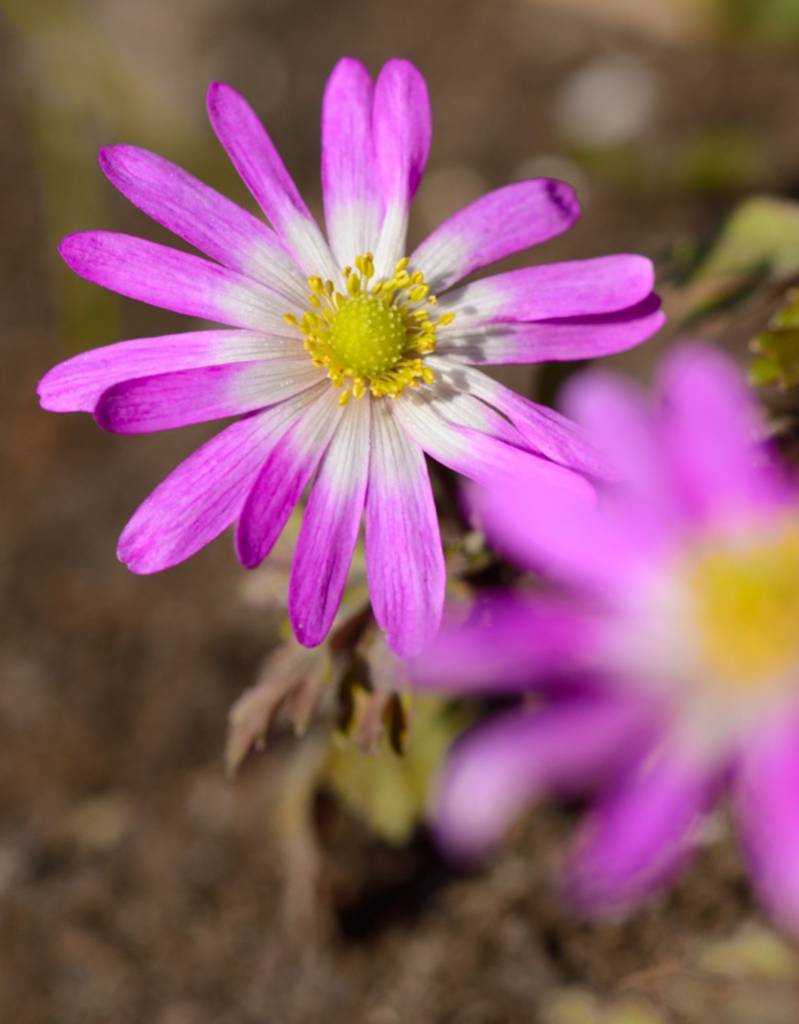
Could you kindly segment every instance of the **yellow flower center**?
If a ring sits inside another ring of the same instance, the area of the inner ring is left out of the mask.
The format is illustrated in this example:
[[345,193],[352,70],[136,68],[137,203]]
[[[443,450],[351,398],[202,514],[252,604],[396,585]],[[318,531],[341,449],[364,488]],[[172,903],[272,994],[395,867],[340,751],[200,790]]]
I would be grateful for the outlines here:
[[360,294],[343,303],[331,319],[329,329],[329,344],[333,354],[344,365],[360,376],[370,378],[393,368],[402,358],[407,342],[405,322],[399,309],[386,303],[378,295]]
[[309,276],[309,309],[300,319],[290,312],[283,316],[287,322],[301,331],[305,346],[315,365],[324,368],[335,386],[343,388],[339,401],[345,405],[350,397],[361,398],[368,390],[373,397],[397,397],[405,388],[433,382],[433,372],[423,359],[435,350],[437,328],[453,321],[454,313],[433,316],[436,300],[420,271],[409,273],[407,257],[398,262],[391,277],[371,283],[375,271],[371,253],[356,257],[355,268],[344,267],[346,294],[337,291],[332,281]]
[[718,546],[704,552],[693,567],[690,584],[702,653],[713,674],[743,688],[751,688],[774,681],[799,663],[799,522],[791,522],[773,536],[740,547]]

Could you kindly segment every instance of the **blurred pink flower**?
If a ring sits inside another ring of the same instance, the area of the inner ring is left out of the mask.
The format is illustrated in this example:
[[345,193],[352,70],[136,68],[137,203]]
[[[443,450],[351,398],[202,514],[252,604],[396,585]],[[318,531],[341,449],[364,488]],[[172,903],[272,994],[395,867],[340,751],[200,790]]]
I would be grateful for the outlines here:
[[781,922],[799,933],[799,509],[796,490],[757,443],[757,416],[739,373],[726,357],[710,349],[685,345],[663,362],[656,405],[621,378],[590,371],[572,385],[567,407],[601,444],[616,470],[616,482],[605,489],[595,510],[580,508],[567,498],[536,494],[523,481],[476,493],[476,506],[491,536],[524,564],[567,584],[558,596],[491,597],[464,623],[447,625],[420,669],[439,688],[459,692],[537,693],[536,707],[504,712],[475,730],[455,750],[442,780],[437,809],[438,829],[445,845],[460,855],[486,851],[526,803],[548,790],[599,793],[568,858],[567,884],[579,904],[593,910],[621,909],[671,878],[694,847],[697,827],[722,793],[729,792],[760,897]]
[[326,638],[341,597],[363,515],[373,613],[396,653],[409,654],[429,640],[439,624],[444,591],[444,561],[424,453],[475,480],[487,482],[497,471],[529,478],[541,490],[587,491],[580,473],[602,472],[592,449],[575,425],[494,382],[470,364],[527,362],[595,356],[636,345],[662,324],[650,260],[630,254],[510,271],[452,289],[471,272],[569,229],[580,213],[572,188],[551,178],[519,182],[489,193],[450,217],[407,258],[406,234],[411,203],[426,162],[432,132],[426,84],[414,66],[398,59],[385,64],[375,84],[361,63],[344,58],[327,84],[322,113],[322,179],[327,238],[321,233],[255,113],[235,90],[219,82],[209,88],[208,109],[212,126],[246,185],[271,223],[271,228],[168,161],[134,146],[114,146],[101,151],[101,166],[111,182],[139,208],[209,258],[120,234],[92,230],[65,238],[60,252],[76,274],[131,298],[223,325],[225,329],[133,340],[82,354],[49,371],[38,388],[43,407],[53,411],[87,411],[107,430],[133,435],[235,416],[239,418],[183,462],[143,503],[122,533],[118,556],[136,573],[158,572],[193,555],[235,522],[238,558],[252,568],[268,555],[304,490],[313,484],[293,562],[288,608],[297,639],[311,647]]

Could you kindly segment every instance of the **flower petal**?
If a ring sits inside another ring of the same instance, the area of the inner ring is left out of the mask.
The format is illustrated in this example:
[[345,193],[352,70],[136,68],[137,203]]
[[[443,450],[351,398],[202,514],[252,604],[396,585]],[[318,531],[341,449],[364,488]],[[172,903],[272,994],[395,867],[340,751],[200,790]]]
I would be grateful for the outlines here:
[[701,345],[682,345],[665,360],[661,372],[661,392],[663,396],[663,431],[670,461],[687,507],[693,515],[718,521],[727,518],[738,519],[784,498],[785,493],[774,468],[768,464],[766,453],[758,449],[759,425],[755,407],[742,375],[731,359],[720,352]]
[[411,258],[411,268],[422,271],[434,292],[439,293],[472,272],[515,253],[546,241],[568,230],[580,216],[580,210],[574,190],[568,185],[555,179],[537,179],[512,184],[484,195],[450,217],[417,248]]
[[187,458],[151,493],[134,514],[120,537],[117,557],[135,573],[147,574],[159,571],[184,561],[209,543],[235,521],[266,457],[275,440],[302,408],[306,398],[301,396],[258,414],[238,421],[218,434]]
[[231,330],[192,332],[124,341],[83,352],[55,366],[39,382],[38,393],[42,407],[53,412],[93,411],[102,393],[113,385],[125,380],[161,373],[228,363],[296,355],[301,349],[296,338],[288,339],[239,329]]
[[375,251],[381,218],[381,204],[375,177],[375,158],[372,131],[372,108],[373,86],[370,74],[362,63],[351,58],[344,58],[338,62],[328,81],[324,95],[322,115],[322,182],[327,232],[333,252],[341,266],[354,264],[355,256]]
[[797,795],[797,779],[799,775],[799,721],[795,709],[750,742],[743,757],[736,785],[735,808],[754,882],[761,899],[775,919],[795,935],[799,934],[799,799]]
[[443,335],[436,349],[440,355],[476,365],[528,363],[584,359],[590,359],[627,350],[638,345],[660,330],[666,319],[660,308],[660,299],[654,294],[627,309],[611,313],[517,323],[493,324],[474,328],[461,335],[457,335],[460,325],[456,320],[449,334]]
[[545,572],[572,584],[598,591],[602,596],[629,595],[632,586],[646,574],[658,569],[669,539],[668,525],[658,518],[639,516],[639,504],[615,501],[615,495],[602,492],[597,503],[589,503],[580,493],[564,487],[542,486],[520,467],[515,478],[503,474],[472,492],[472,501],[482,526],[496,545],[514,560],[538,573]]
[[295,358],[264,361],[249,361],[189,369],[128,380],[114,385],[103,393],[94,411],[97,424],[113,433],[136,434],[165,430],[254,411],[287,399],[320,382],[324,374],[299,353]]
[[479,483],[491,486],[502,480],[522,480],[535,491],[552,492],[586,507],[594,507],[594,490],[584,478],[569,470],[496,438],[448,421],[445,409],[439,409],[438,402],[427,394],[410,393],[406,392],[394,401],[398,420],[425,452],[446,466]]
[[[428,364],[436,370],[441,380],[447,382],[455,391],[468,393],[497,410],[512,423],[525,443],[535,451],[564,466],[595,477],[608,477],[608,462],[589,440],[589,433],[582,430],[579,426],[548,407],[537,405],[479,371],[438,358],[428,357]],[[491,431],[496,436],[503,436]]]
[[209,87],[207,102],[209,117],[214,131],[242,179],[306,275],[316,275],[338,281],[339,275],[328,245],[297,189],[260,120],[242,96],[226,84],[217,82]]
[[499,715],[467,734],[455,747],[442,774],[434,814],[435,829],[444,848],[454,857],[471,859],[486,854],[526,806],[549,791],[570,792],[591,790],[614,768],[629,758],[644,728],[639,709],[632,702],[607,698],[586,698],[560,702],[537,712],[514,711]]
[[523,597],[509,592],[486,595],[464,616],[451,606],[434,641],[413,664],[414,686],[457,694],[490,693],[511,693],[529,689],[542,681],[541,677],[573,672],[584,669],[599,637],[601,627],[595,617],[574,602],[569,603],[545,597]]
[[375,255],[376,273],[378,277],[390,275],[397,260],[405,255],[405,244],[410,206],[425,166],[431,142],[432,120],[427,86],[421,73],[408,61],[395,59],[386,63],[378,76],[374,93],[373,127],[378,179],[384,210],[384,218]]
[[441,618],[445,586],[445,569],[437,516],[424,457],[418,445],[401,430],[396,417],[396,403],[380,400],[374,403],[369,485],[366,504],[365,534],[368,582],[375,618],[387,635],[387,642],[394,652],[403,657],[418,653],[436,632]]
[[113,185],[146,214],[208,256],[228,267],[262,282],[281,295],[293,306],[304,304],[307,293],[304,277],[275,234],[264,224],[242,208],[166,159],[135,146],[117,145],[104,148],[99,155],[101,168]]
[[697,824],[717,795],[721,772],[694,764],[685,756],[662,748],[641,759],[637,772],[625,774],[587,819],[575,844],[567,871],[567,883],[573,897],[583,908],[594,911],[621,909],[641,898],[673,877],[693,851]]
[[478,280],[440,296],[441,312],[455,312],[455,321],[440,330],[442,340],[463,332],[463,328],[486,323],[539,320],[616,312],[642,301],[652,292],[654,273],[651,261],[639,255],[620,254],[579,261],[574,261],[529,267]]
[[341,418],[342,408],[338,401],[338,391],[326,382],[322,387],[322,393],[292,425],[273,447],[246,500],[239,520],[236,537],[237,550],[241,563],[247,568],[255,568],[267,557],[321,460]]
[[177,312],[222,323],[285,334],[286,325],[282,318],[285,302],[267,287],[235,272],[199,257],[135,237],[111,232],[93,231],[67,236],[60,245],[61,255],[72,270],[89,281],[134,299]]
[[370,401],[352,401],[346,407],[340,424],[324,456],[305,511],[292,566],[288,600],[289,615],[297,639],[306,646],[315,646],[323,641],[331,627],[341,600],[359,530],[365,500],[369,466],[370,432]]
[[613,373],[592,369],[578,375],[568,383],[563,398],[563,405],[593,439],[611,466],[614,480],[623,485],[626,500],[640,502],[639,514],[643,517],[659,516],[676,525],[680,514],[653,406],[641,389],[628,379]]

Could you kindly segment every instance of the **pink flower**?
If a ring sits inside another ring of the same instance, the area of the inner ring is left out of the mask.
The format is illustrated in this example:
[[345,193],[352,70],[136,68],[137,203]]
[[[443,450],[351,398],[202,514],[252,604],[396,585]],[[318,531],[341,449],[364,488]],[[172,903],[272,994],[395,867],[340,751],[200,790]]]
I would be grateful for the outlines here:
[[187,559],[235,522],[237,551],[244,566],[255,567],[266,557],[304,491],[312,485],[294,561],[289,593],[289,612],[298,640],[312,646],[325,638],[338,606],[363,515],[373,613],[395,651],[405,655],[425,644],[439,623],[444,590],[444,562],[424,453],[478,482],[500,471],[536,479],[541,489],[585,490],[580,473],[598,473],[601,466],[574,424],[500,386],[471,364],[579,358],[615,351],[641,342],[662,325],[650,261],[628,254],[513,271],[454,288],[467,274],[568,230],[579,214],[571,188],[552,179],[521,182],[490,193],[448,219],[408,257],[405,238],[411,202],[426,161],[432,131],[426,86],[419,72],[405,61],[389,61],[374,84],[362,64],[347,58],[337,65],[326,88],[322,121],[322,180],[328,239],[319,230],[264,129],[245,100],[226,84],[212,84],[207,100],[212,127],[272,228],[164,159],[135,147],[114,145],[100,153],[103,172],[134,204],[208,258],[116,233],[87,232],[65,238],[61,254],[76,274],[132,298],[226,327],[130,341],[82,354],[51,370],[38,388],[46,410],[90,412],[109,431],[134,434],[230,417],[240,417],[182,463],[143,503],[122,533],[118,556],[136,573],[156,572]]
[[683,347],[663,362],[658,404],[651,404],[623,379],[590,371],[572,387],[569,408],[601,442],[615,465],[618,483],[606,489],[594,511],[576,507],[569,499],[533,493],[524,481],[479,495],[478,508],[491,534],[526,565],[546,572],[566,585],[557,596],[491,598],[467,623],[449,627],[424,663],[425,675],[455,692],[536,690],[540,700],[534,709],[507,711],[477,729],[455,750],[442,782],[437,820],[443,841],[456,852],[474,854],[486,850],[524,805],[545,791],[599,791],[594,808],[581,829],[568,861],[567,882],[579,903],[592,910],[622,908],[671,878],[695,846],[697,827],[722,793],[729,793],[760,896],[780,922],[799,931],[799,499],[764,449],[756,445],[757,418],[740,376],[724,355],[702,347]]

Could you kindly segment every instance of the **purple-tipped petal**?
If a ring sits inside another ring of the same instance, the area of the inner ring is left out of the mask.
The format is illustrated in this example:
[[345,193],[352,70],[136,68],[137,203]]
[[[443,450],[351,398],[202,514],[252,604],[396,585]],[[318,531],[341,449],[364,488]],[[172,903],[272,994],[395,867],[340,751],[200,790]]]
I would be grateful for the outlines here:
[[338,62],[328,81],[324,95],[322,115],[322,180],[326,225],[332,250],[341,265],[354,265],[355,256],[375,251],[381,219],[381,203],[377,188],[372,123],[373,86],[371,76],[363,64],[351,58],[344,58]]
[[368,583],[375,617],[393,651],[403,657],[418,653],[431,639],[440,624],[445,588],[445,569],[437,516],[424,457],[420,448],[399,427],[395,417],[396,403],[382,400],[374,403],[369,481],[366,505],[365,532]]
[[346,407],[340,424],[325,454],[306,507],[293,561],[288,598],[289,614],[296,637],[304,645],[314,647],[325,639],[333,623],[343,592],[359,530],[365,499],[369,468],[370,432],[370,401],[352,401]]
[[120,537],[117,556],[132,572],[143,574],[157,572],[184,561],[209,543],[235,521],[272,445],[301,407],[300,400],[294,399],[256,415],[238,421],[221,432],[187,458],[155,489],[136,511]]
[[756,443],[760,435],[758,418],[753,401],[742,375],[731,359],[716,350],[700,345],[683,345],[664,361],[660,375],[663,400],[663,434],[672,473],[689,511],[700,518],[713,520],[738,519],[786,497],[775,470],[769,467],[765,453],[757,450]]
[[577,672],[591,664],[591,656],[601,639],[601,624],[596,616],[574,604],[543,597],[523,597],[519,595],[497,593],[485,597],[465,616],[452,608],[445,615],[441,629],[433,642],[413,664],[414,683],[418,687],[451,693],[512,693],[529,689],[551,675]]
[[104,231],[91,231],[68,236],[61,243],[60,252],[68,266],[77,274],[92,282],[131,298],[173,311],[229,325],[285,334],[286,326],[282,318],[286,305],[275,293],[253,280],[205,259],[132,236]]
[[390,274],[396,261],[405,255],[405,242],[410,205],[417,188],[427,160],[432,134],[432,120],[428,93],[424,78],[412,64],[404,60],[391,60],[384,65],[376,82],[373,111],[373,128],[378,182],[384,210],[384,218],[375,255],[376,272],[378,277]]
[[515,711],[499,715],[466,735],[455,747],[441,777],[434,813],[435,828],[443,846],[454,857],[471,859],[486,854],[526,806],[547,792],[584,792],[593,790],[612,770],[632,757],[648,728],[639,708],[634,703],[616,698],[586,698],[562,702],[539,711],[525,712]]
[[411,258],[411,269],[422,271],[434,292],[441,292],[472,272],[515,253],[544,242],[568,230],[580,216],[580,209],[574,191],[568,184],[552,179],[537,179],[513,184],[486,194],[453,215],[438,228],[416,249]]
[[567,870],[567,884],[573,898],[584,909],[599,912],[626,908],[672,878],[694,851],[697,826],[716,798],[722,774],[721,769],[694,764],[685,754],[659,749],[642,758],[637,771],[624,773],[617,784],[588,817],[577,838]]
[[293,306],[305,304],[307,290],[304,277],[275,234],[255,217],[171,162],[155,154],[134,146],[118,145],[104,148],[99,155],[101,168],[113,185],[146,214],[211,258],[234,270],[263,282],[286,299]]
[[242,179],[305,274],[338,280],[338,273],[328,246],[261,122],[243,97],[228,85],[217,82],[209,87],[207,102],[209,117],[214,131]]
[[762,901],[777,921],[795,935],[799,934],[799,796],[796,789],[799,776],[799,720],[794,710],[750,742],[744,754],[736,783],[735,808],[755,886]]
[[102,393],[112,386],[123,381],[169,371],[176,371],[243,361],[290,357],[301,351],[296,338],[288,339],[242,330],[193,332],[125,341],[83,352],[54,367],[39,381],[38,394],[43,408],[56,412],[93,411]]
[[639,255],[618,254],[591,259],[536,266],[511,271],[479,280],[440,296],[441,312],[453,311],[456,315],[453,323],[441,329],[442,341],[478,324],[541,320],[618,312],[646,299],[651,292],[654,282],[654,271],[651,261]]
[[98,425],[114,433],[135,434],[159,431],[251,412],[283,401],[319,383],[324,374],[299,353],[294,359],[244,362],[182,370],[124,381],[113,386],[103,393],[94,412]]
[[237,529],[236,542],[239,559],[246,568],[255,568],[267,557],[320,462],[341,418],[342,412],[337,390],[324,383],[322,393],[292,425],[271,451],[243,507]]
[[498,324],[476,327],[459,336],[457,318],[450,333],[443,337],[436,350],[441,355],[475,365],[509,364],[586,359],[590,359],[623,351],[637,346],[660,330],[666,319],[660,307],[660,299],[654,294],[626,310],[610,313],[517,323]]

